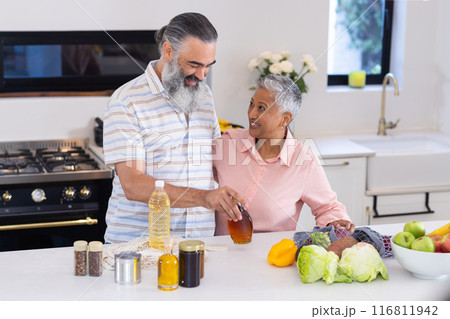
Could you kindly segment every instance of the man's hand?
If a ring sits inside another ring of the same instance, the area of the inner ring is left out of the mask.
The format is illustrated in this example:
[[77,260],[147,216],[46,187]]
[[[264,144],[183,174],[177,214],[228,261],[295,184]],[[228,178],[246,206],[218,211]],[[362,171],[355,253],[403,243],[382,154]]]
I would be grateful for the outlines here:
[[244,200],[242,196],[231,188],[226,186],[213,190],[209,191],[205,191],[205,195],[204,199],[205,203],[204,207],[211,209],[217,210],[219,213],[224,214],[227,218],[229,220],[237,221],[242,219],[241,213],[236,203],[236,201],[244,205]]
[[349,221],[345,220],[335,220],[337,221],[330,222],[327,226],[333,226],[336,228],[343,228],[350,232],[350,233],[354,233],[355,229],[355,225]]

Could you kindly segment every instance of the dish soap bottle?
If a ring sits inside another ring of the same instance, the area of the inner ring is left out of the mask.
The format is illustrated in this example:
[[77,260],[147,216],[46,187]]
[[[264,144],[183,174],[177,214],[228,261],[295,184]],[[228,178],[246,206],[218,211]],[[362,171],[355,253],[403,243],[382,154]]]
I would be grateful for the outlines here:
[[177,289],[179,284],[179,266],[177,257],[172,254],[173,243],[173,239],[169,237],[164,238],[164,243],[165,253],[159,258],[158,263],[158,289],[165,291],[171,291]]
[[170,212],[169,214],[170,201],[168,195],[164,189],[164,181],[158,180],[154,183],[156,187],[149,200],[149,206],[150,210],[149,217],[149,247],[161,250],[164,250],[164,238],[169,237],[170,235]]

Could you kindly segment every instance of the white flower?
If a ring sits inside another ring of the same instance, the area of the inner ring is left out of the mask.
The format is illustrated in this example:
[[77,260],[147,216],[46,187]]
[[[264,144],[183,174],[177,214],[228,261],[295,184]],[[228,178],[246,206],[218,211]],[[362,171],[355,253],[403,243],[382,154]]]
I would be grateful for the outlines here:
[[259,54],[259,58],[263,60],[268,59],[269,59],[272,54],[270,51],[265,51]]
[[258,59],[255,58],[251,60],[250,61],[248,65],[248,68],[251,70],[255,69],[259,66],[260,62]]
[[302,60],[306,65],[311,73],[313,73],[317,72],[317,68],[314,63],[314,58],[309,54],[303,54],[302,56]]
[[281,64],[279,63],[276,63],[272,64],[269,68],[270,73],[275,74],[281,74],[282,70],[281,69]]
[[317,72],[317,68],[313,63],[311,66],[310,64],[309,70],[312,74],[313,73]]
[[282,72],[288,73],[288,74],[292,72],[293,72],[293,64],[289,61],[285,60],[285,61],[280,62],[280,65]]
[[289,58],[291,56],[291,52],[287,50],[283,51],[280,51],[281,56],[284,58]]
[[281,62],[279,61],[283,58],[281,54],[274,53],[276,54],[272,54],[269,58],[270,62],[272,63],[276,63]]

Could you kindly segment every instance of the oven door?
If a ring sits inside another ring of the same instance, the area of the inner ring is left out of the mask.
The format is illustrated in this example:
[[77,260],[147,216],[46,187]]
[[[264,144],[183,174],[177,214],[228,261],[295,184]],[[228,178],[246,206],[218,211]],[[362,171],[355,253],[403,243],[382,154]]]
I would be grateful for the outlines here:
[[[0,193],[8,193],[11,197],[8,202],[0,202],[0,251],[61,247],[71,246],[75,240],[98,241],[103,241],[106,228],[105,217],[108,202],[111,192],[111,179],[82,181],[66,183],[27,184],[0,186]],[[32,195],[36,189],[42,192],[44,200],[39,203],[33,202]],[[89,196],[81,196],[83,189],[89,189]],[[67,198],[68,190],[73,192],[71,199]]]
[[104,236],[105,228],[104,216],[100,216],[98,209],[96,212],[90,212],[82,211],[78,212],[72,211],[68,214],[51,214],[51,216],[40,216],[29,218],[25,220],[13,219],[2,219],[2,225],[0,225],[0,251],[20,250],[71,246],[75,240],[85,240],[89,241],[96,240],[102,241]]

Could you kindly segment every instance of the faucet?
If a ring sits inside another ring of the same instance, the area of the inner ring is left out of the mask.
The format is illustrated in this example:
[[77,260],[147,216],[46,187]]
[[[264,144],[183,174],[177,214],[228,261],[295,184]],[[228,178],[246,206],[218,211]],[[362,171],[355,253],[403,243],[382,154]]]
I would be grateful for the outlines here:
[[387,73],[384,78],[382,84],[383,85],[382,96],[381,115],[378,126],[378,130],[377,135],[386,136],[386,129],[394,129],[397,125],[399,123],[400,119],[398,119],[395,123],[391,122],[386,123],[385,116],[385,95],[386,87],[387,83],[390,78],[393,80],[394,86],[395,88],[394,95],[397,96],[399,95],[398,87],[396,78],[395,78],[394,74],[390,73]]

